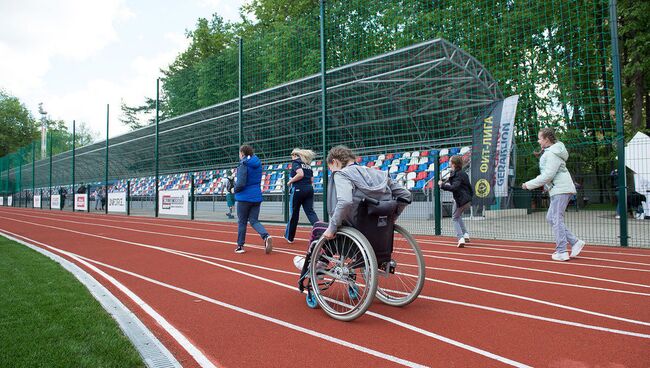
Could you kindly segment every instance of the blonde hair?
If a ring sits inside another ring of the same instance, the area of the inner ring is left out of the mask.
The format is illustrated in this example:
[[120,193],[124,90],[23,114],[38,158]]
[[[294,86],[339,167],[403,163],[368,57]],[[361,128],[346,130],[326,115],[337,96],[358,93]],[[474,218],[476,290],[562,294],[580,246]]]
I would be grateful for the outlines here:
[[540,129],[539,133],[546,139],[547,139],[553,144],[557,142],[557,137],[556,139],[555,131],[551,128],[547,128],[549,127]]
[[304,149],[294,148],[291,153],[291,155],[296,155],[300,157],[303,163],[307,164],[309,165],[313,160],[315,156],[315,154],[312,150]]
[[352,150],[345,146],[340,145],[332,148],[329,152],[326,159],[328,164],[331,164],[333,161],[335,159],[339,161],[344,165],[345,165],[356,160],[356,156]]

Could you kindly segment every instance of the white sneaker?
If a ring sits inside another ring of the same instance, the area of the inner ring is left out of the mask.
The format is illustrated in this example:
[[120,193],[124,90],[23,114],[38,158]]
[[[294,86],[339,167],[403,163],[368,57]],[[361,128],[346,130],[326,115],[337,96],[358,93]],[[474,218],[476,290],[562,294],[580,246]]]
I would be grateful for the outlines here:
[[570,259],[569,255],[565,252],[560,253],[556,252],[554,253],[553,253],[551,258],[556,261],[567,261]]
[[296,268],[302,271],[305,261],[305,257],[303,256],[296,256],[293,258],[293,262]]
[[272,252],[272,236],[268,235],[264,240],[265,249],[265,253],[268,254]]
[[583,240],[578,240],[571,248],[570,258],[575,258],[579,255],[586,243]]
[[457,247],[460,248],[464,248],[464,246],[466,242],[464,236],[462,239],[461,237],[458,241]]
[[463,237],[465,241],[465,243],[469,243],[470,241],[470,237],[468,233],[465,233],[463,236]]

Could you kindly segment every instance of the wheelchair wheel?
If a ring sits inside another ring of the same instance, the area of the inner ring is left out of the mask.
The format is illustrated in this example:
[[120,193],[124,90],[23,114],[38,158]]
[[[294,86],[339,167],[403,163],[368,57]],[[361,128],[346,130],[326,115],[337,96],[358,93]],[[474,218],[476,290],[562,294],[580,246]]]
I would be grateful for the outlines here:
[[358,230],[348,227],[340,227],[334,240],[327,240],[322,237],[314,247],[310,261],[310,281],[313,293],[322,309],[332,318],[343,321],[351,321],[363,315],[372,302],[377,289],[376,277],[377,265],[373,249],[367,240]]
[[420,293],[425,281],[425,265],[423,256],[420,248],[416,241],[405,229],[398,225],[395,225],[393,250],[391,263],[379,265],[379,270],[377,274],[377,298],[384,303],[393,306],[404,306],[415,300]]

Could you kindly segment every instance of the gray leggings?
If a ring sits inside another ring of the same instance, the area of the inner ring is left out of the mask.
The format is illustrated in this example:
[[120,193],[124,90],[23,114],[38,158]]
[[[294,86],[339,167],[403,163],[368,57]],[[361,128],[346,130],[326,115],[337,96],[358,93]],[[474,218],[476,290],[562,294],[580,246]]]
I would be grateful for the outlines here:
[[566,226],[564,222],[564,215],[569,201],[573,194],[558,194],[550,197],[551,199],[548,211],[546,217],[547,222],[551,225],[555,237],[556,245],[556,252],[565,252],[567,247],[567,240],[572,246],[579,240]]
[[463,238],[467,231],[464,223],[462,219],[462,215],[465,210],[471,206],[471,201],[458,208],[454,201],[454,210],[452,216],[452,220],[456,234],[458,239]]

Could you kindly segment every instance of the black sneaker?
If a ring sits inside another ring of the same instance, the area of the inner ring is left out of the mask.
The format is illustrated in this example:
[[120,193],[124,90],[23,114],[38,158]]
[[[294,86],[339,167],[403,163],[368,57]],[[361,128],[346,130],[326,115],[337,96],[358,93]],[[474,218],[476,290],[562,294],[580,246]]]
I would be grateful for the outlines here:
[[269,235],[264,239],[265,251],[266,254],[270,254],[272,251],[272,237]]
[[235,248],[235,253],[241,254],[246,252],[243,245],[238,245],[236,249]]

